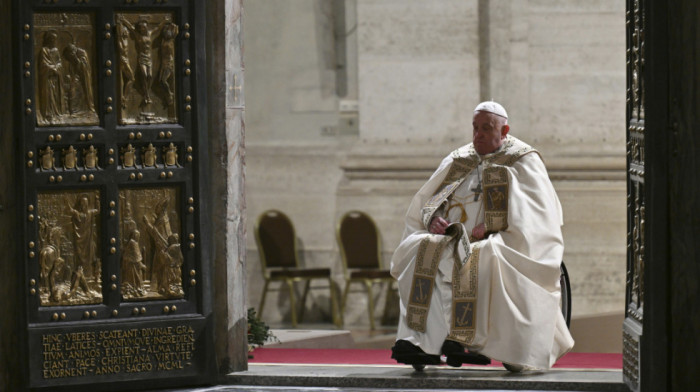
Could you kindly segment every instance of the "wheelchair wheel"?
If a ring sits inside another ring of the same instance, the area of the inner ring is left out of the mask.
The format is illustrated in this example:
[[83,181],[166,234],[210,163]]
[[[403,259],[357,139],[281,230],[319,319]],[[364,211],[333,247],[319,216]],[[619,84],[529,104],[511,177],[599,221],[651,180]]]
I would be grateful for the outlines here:
[[565,319],[567,327],[570,327],[571,317],[571,290],[569,277],[568,272],[563,261],[562,262],[560,268],[561,273],[560,275],[561,297],[561,307],[562,313]]

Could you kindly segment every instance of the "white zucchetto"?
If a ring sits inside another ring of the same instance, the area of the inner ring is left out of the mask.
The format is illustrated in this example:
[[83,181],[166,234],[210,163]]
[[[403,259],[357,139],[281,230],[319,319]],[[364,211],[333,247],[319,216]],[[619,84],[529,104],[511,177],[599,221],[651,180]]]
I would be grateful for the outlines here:
[[483,111],[498,115],[507,119],[508,117],[507,113],[503,106],[496,102],[492,101],[485,101],[478,104],[474,111],[475,112],[479,111]]

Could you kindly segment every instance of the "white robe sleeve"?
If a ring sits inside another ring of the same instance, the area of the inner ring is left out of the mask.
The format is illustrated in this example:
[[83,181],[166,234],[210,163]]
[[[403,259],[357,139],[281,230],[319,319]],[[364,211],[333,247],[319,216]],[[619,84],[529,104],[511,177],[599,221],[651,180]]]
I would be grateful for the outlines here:
[[391,275],[397,279],[406,268],[411,258],[407,256],[416,245],[417,247],[417,241],[406,241],[412,236],[424,235],[428,232],[423,223],[421,211],[427,201],[431,198],[447,175],[449,167],[453,161],[452,156],[447,156],[441,163],[437,170],[433,173],[428,181],[424,184],[413,198],[409,206],[405,219],[405,228],[401,242],[393,254],[390,266]]
[[479,248],[479,294],[477,316],[477,333],[474,342],[486,356],[499,360],[539,368],[549,368],[560,357],[572,348],[573,340],[566,327],[559,307],[560,295],[559,276],[564,247],[561,229],[562,216],[560,204],[542,161],[537,153],[530,153],[508,168],[510,188],[508,198],[508,228],[472,245]]

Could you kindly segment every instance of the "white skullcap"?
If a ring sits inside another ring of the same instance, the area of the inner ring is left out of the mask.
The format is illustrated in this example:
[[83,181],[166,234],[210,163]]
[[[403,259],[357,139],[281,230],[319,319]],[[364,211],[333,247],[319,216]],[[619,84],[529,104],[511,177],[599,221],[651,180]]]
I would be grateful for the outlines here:
[[478,104],[474,111],[475,112],[479,111],[483,111],[487,112],[503,117],[507,119],[508,117],[507,113],[503,106],[496,102],[492,101],[485,101]]

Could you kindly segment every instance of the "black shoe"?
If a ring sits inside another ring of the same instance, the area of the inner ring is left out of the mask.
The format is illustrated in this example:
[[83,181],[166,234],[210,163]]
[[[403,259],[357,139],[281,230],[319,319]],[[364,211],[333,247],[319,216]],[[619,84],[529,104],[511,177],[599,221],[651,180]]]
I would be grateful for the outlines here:
[[487,357],[478,353],[466,352],[461,344],[455,341],[449,340],[445,340],[440,351],[446,356],[446,363],[451,366],[456,367],[461,367],[462,364],[466,363],[480,365],[489,365],[492,361]]
[[524,366],[520,365],[510,364],[503,362],[503,366],[509,371],[513,373],[519,373],[523,371],[525,369]]
[[392,354],[391,358],[395,359],[399,363],[411,365],[437,365],[441,364],[439,355],[428,354],[418,347],[404,340],[398,340],[392,348]]

